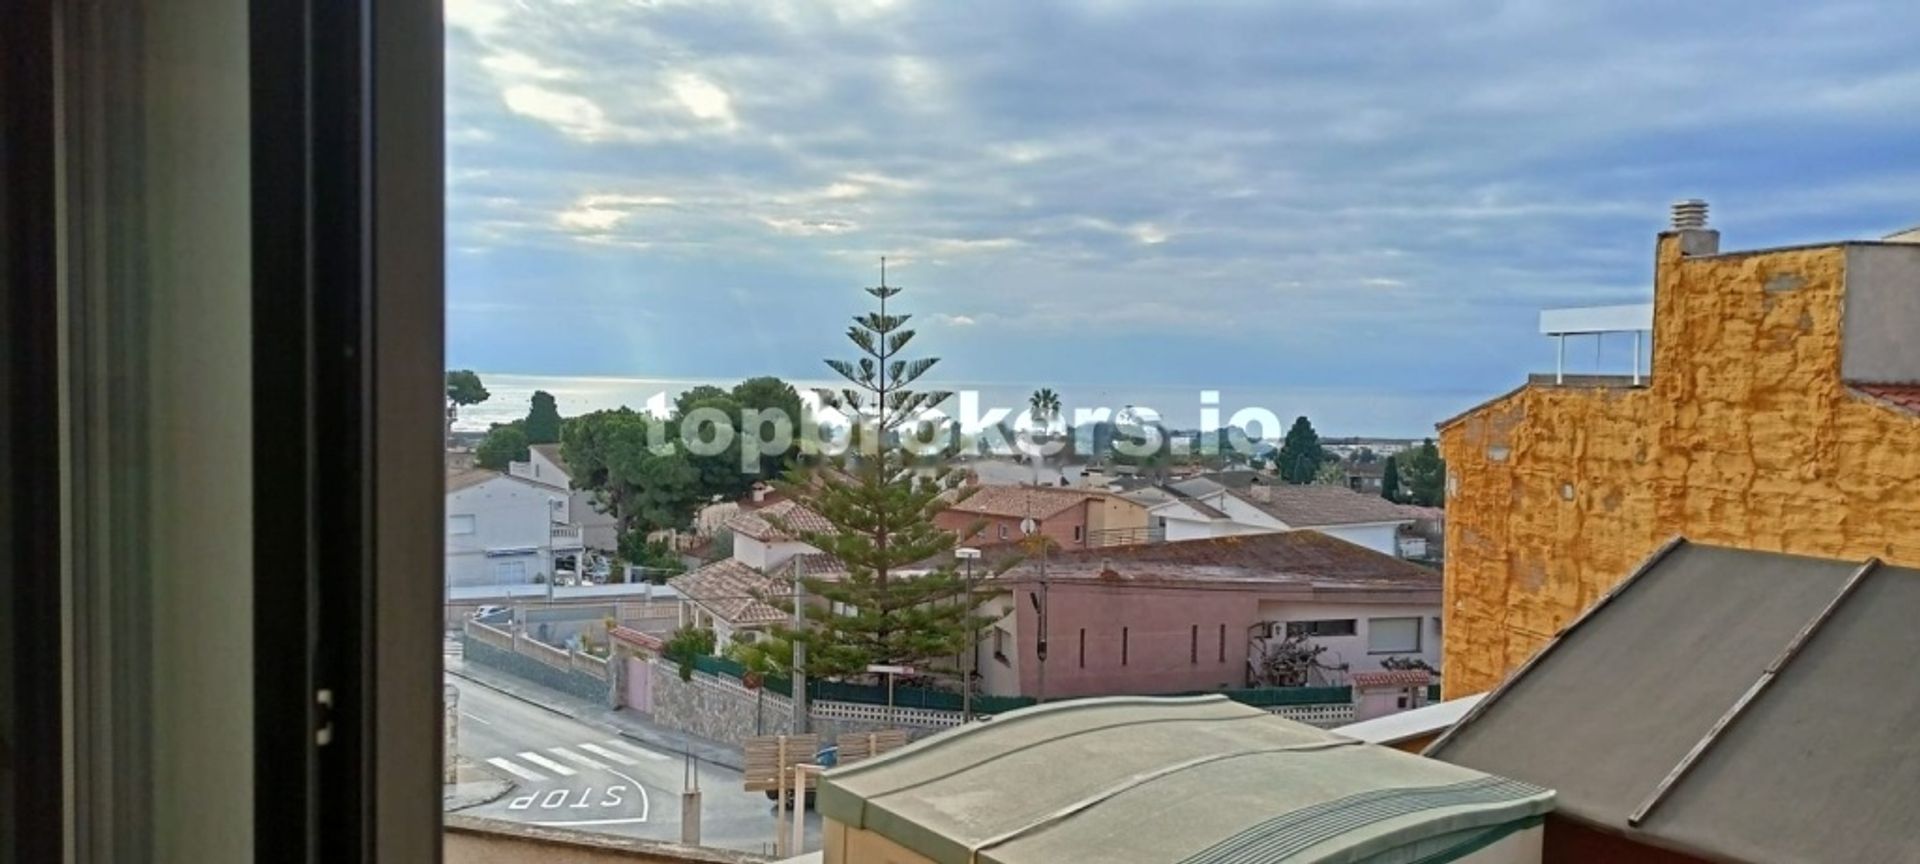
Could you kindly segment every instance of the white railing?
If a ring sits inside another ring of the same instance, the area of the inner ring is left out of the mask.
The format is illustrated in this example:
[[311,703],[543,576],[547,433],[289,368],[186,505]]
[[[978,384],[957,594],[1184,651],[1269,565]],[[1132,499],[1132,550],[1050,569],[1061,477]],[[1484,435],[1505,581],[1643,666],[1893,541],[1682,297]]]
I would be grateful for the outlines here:
[[946,728],[960,725],[962,718],[961,712],[932,709],[892,707],[881,705],[822,700],[811,703],[809,713],[812,718],[870,723],[886,726],[909,726],[929,728]]
[[1356,708],[1350,703],[1277,706],[1267,708],[1268,713],[1322,728],[1330,728],[1354,722]]
[[553,548],[560,549],[578,548],[583,546],[583,529],[579,527],[555,527],[550,530],[550,544]]

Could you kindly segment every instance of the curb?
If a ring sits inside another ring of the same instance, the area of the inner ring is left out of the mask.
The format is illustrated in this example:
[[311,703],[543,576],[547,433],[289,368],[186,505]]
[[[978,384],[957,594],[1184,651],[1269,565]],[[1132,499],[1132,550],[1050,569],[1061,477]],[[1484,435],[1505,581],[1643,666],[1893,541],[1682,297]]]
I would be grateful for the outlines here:
[[[576,722],[611,732],[619,736],[671,753],[684,754],[691,749],[660,734],[649,731],[637,732],[618,725],[605,723],[597,719],[582,717],[564,709],[535,700],[509,689],[453,669],[443,667],[444,673]],[[744,771],[743,758],[713,759],[710,753],[695,754],[699,761],[737,771]],[[725,753],[731,757],[735,752],[717,744],[702,749]]]

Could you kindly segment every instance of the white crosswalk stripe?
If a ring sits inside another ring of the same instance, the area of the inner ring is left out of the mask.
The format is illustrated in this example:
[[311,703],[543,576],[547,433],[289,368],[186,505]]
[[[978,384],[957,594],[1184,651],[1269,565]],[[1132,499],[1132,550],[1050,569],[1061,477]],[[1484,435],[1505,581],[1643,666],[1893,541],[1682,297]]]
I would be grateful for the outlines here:
[[635,754],[652,761],[670,761],[670,757],[622,740],[609,740],[604,743],[612,746],[622,752]]
[[567,765],[550,759],[536,752],[528,751],[519,753],[519,757],[540,766],[548,769],[562,776],[573,776],[578,772]]
[[495,757],[485,760],[490,764],[522,779],[532,781],[546,780],[545,776],[525,768],[507,759],[499,757]]
[[591,758],[575,752],[564,747],[551,747],[548,751],[563,758],[592,769],[601,770],[607,770],[609,766]]
[[591,743],[583,743],[578,746],[584,750],[622,765],[631,766],[640,764],[637,760],[617,751]]

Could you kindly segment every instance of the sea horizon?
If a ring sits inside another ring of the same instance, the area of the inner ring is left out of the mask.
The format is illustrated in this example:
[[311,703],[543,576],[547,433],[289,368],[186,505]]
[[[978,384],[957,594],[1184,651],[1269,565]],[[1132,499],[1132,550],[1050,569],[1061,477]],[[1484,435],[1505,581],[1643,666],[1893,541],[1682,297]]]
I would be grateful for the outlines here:
[[[1273,430],[1248,429],[1259,438],[1277,440],[1296,417],[1306,416],[1322,438],[1366,437],[1416,439],[1434,437],[1434,424],[1496,394],[1489,392],[1399,391],[1373,388],[1139,385],[1130,387],[1044,382],[1030,383],[935,381],[916,388],[972,392],[973,414],[963,411],[959,398],[950,401],[948,413],[961,421],[964,432],[978,431],[972,421],[1000,408],[1014,414],[1025,408],[1032,390],[1049,386],[1061,397],[1063,421],[1072,423],[1080,410],[1118,412],[1124,408],[1151,409],[1168,429],[1202,429],[1209,425],[1203,412],[1212,411],[1213,425],[1258,425],[1232,422],[1237,413],[1244,419],[1263,409],[1276,417],[1280,428]],[[741,378],[677,378],[633,376],[531,374],[477,371],[491,395],[486,402],[460,408],[454,430],[472,432],[525,417],[532,393],[543,389],[554,396],[562,417],[624,407],[643,411],[650,400],[670,402],[681,392],[703,384],[731,388]],[[782,378],[800,390],[835,385],[829,379]]]

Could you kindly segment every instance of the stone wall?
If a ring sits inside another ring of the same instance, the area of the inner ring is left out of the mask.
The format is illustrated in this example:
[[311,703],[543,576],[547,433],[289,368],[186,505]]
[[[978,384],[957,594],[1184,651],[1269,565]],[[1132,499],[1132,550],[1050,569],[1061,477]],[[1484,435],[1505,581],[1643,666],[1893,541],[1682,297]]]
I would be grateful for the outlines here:
[[558,667],[526,655],[498,648],[470,635],[462,637],[465,662],[479,663],[565,693],[611,707],[617,705],[616,690],[618,686],[618,675],[598,677],[578,669]]
[[655,661],[647,664],[652,676],[653,721],[665,727],[738,748],[744,739],[756,735],[793,734],[791,701],[777,694],[751,690],[697,671],[692,681],[681,681],[676,663]]
[[1677,235],[1663,235],[1657,251],[1652,376],[1645,389],[1528,386],[1443,424],[1439,443],[1448,465],[1445,680],[1448,699],[1489,689],[1670,537],[1761,550],[1920,566],[1920,416],[1851,391],[1840,376],[1847,247],[1839,245],[1684,258]]

